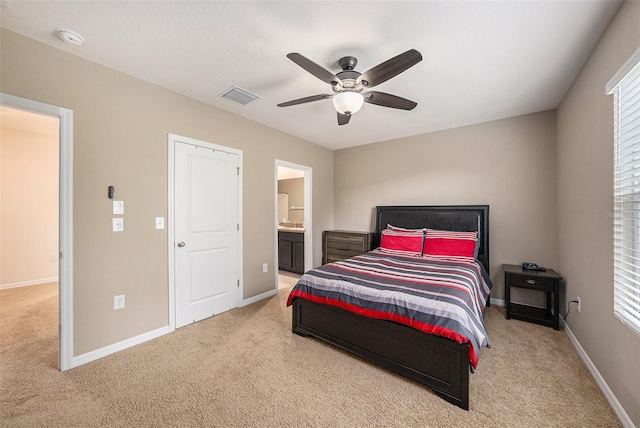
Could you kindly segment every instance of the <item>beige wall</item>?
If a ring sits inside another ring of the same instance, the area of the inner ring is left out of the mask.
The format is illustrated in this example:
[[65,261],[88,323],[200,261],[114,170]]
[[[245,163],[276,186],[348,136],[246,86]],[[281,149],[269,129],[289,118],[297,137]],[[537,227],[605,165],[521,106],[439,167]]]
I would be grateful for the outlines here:
[[295,178],[293,179],[284,179],[278,181],[278,193],[288,193],[288,216],[287,214],[288,221],[295,222],[304,222],[304,210],[290,210],[290,206],[300,207],[304,207],[304,178]]
[[[314,264],[319,266],[321,259],[321,231],[333,227],[333,155],[331,151],[202,103],[2,29],[1,48],[0,90],[5,93],[71,109],[74,113],[74,355],[79,355],[166,326],[168,321],[167,231],[154,229],[154,217],[167,215],[167,133],[174,133],[241,150],[244,156],[243,232],[244,236],[244,299],[276,289],[275,278],[271,272],[262,273],[262,264],[275,262],[275,233],[275,158],[313,168],[313,196]],[[108,185],[115,185],[117,199],[125,201],[125,232],[115,234],[111,232],[111,203],[106,194]],[[113,295],[126,294],[126,309],[113,312]]]
[[[0,287],[7,287],[36,284],[57,279],[58,273],[57,257],[53,261],[50,256],[58,254],[58,137],[38,132],[29,132],[1,127],[0,134],[1,190],[0,194],[2,211],[0,226],[2,233],[0,248]],[[58,128],[57,119],[50,118],[50,124],[56,134]]]
[[566,294],[568,299],[580,296],[582,303],[581,313],[572,311],[566,322],[636,426],[640,426],[640,337],[613,317],[613,305],[612,218],[606,214],[613,208],[613,118],[612,96],[605,95],[605,84],[640,45],[640,2],[627,1],[622,6],[558,108],[558,220],[560,269],[567,281]]
[[529,115],[336,151],[334,157],[335,179],[335,225],[337,229],[373,230],[373,210],[376,205],[453,205],[490,204],[490,272],[494,285],[491,298],[503,299],[504,283],[501,267],[503,263],[518,263],[532,261],[544,266],[557,267],[556,246],[556,195],[555,110]]

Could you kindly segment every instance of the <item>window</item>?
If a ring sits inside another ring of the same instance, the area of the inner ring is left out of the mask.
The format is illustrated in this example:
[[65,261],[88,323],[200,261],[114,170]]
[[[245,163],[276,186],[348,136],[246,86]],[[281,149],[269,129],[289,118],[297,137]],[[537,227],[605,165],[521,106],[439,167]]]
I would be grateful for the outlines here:
[[607,93],[614,95],[614,224],[613,234],[614,242],[614,315],[636,332],[640,334],[640,48],[613,78],[607,85]]

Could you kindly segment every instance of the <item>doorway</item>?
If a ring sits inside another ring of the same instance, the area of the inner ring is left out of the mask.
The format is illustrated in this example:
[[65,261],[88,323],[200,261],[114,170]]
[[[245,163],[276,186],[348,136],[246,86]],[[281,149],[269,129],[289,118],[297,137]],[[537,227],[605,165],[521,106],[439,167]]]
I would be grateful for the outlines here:
[[[276,258],[275,263],[276,269],[276,292],[281,284],[286,288],[302,273],[312,268],[313,262],[313,242],[312,205],[312,168],[302,165],[276,159],[275,166],[275,202],[276,210],[275,214]],[[303,249],[303,257],[300,257],[300,249]]]
[[[44,249],[47,261],[53,264],[53,269],[57,274],[58,314],[57,318],[59,327],[54,329],[58,332],[58,356],[57,367],[62,371],[73,368],[72,306],[72,273],[73,269],[72,236],[72,150],[73,112],[67,109],[5,94],[0,94],[0,105],[2,109],[3,124],[7,123],[6,116],[17,112],[22,113],[21,117],[29,118],[27,124],[35,119],[52,120],[58,122],[53,132],[58,147],[51,160],[57,172],[53,175],[53,180],[57,182],[57,188],[53,195],[48,195],[48,199],[53,199],[52,203],[56,205],[57,217],[52,227],[56,236],[51,243],[45,244],[54,248]],[[53,276],[30,280],[37,282],[53,278]],[[30,285],[28,279],[24,285]],[[37,203],[45,203],[41,199]]]

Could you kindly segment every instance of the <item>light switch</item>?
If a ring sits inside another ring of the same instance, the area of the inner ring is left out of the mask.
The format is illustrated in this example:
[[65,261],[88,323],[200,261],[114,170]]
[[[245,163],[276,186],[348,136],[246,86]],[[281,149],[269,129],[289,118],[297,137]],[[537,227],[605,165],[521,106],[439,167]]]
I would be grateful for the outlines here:
[[124,230],[124,223],[123,225],[124,219],[122,218],[113,218],[112,221],[112,231],[115,232],[120,232]]
[[120,215],[124,214],[124,202],[122,201],[113,201],[113,214],[116,215]]
[[155,220],[156,229],[164,229],[164,217],[156,217]]

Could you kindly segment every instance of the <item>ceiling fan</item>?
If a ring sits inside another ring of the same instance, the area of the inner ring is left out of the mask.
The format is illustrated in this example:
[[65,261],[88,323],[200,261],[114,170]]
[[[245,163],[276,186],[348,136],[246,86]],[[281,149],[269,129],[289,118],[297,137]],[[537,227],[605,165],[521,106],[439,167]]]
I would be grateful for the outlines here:
[[343,71],[334,74],[298,53],[290,53],[286,56],[299,66],[322,81],[330,84],[334,93],[314,95],[278,104],[277,107],[285,107],[332,98],[337,112],[338,125],[344,125],[349,123],[350,117],[360,110],[364,102],[385,107],[407,110],[411,110],[416,107],[417,103],[404,98],[386,93],[375,91],[362,92],[366,89],[374,87],[392,78],[423,60],[421,54],[414,48],[385,61],[364,73],[360,73],[354,70],[357,64],[357,59],[352,56],[345,56],[337,62]]

